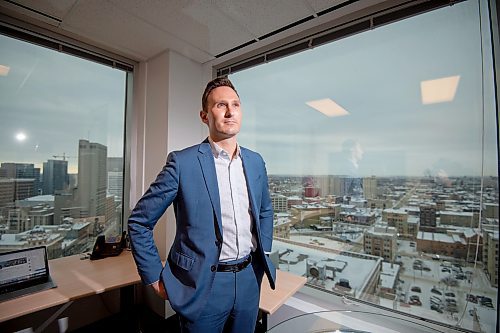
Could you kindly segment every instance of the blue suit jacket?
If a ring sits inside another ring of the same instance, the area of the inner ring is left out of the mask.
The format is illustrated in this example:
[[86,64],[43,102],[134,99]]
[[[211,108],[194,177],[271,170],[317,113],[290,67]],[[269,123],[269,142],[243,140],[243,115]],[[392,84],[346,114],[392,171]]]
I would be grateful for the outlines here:
[[[214,159],[209,142],[206,140],[200,144],[182,150],[170,153],[165,166],[132,211],[128,221],[128,227],[133,253],[142,281],[147,285],[162,279],[165,286],[172,308],[187,319],[194,320],[201,311],[208,298],[215,275],[215,271],[222,245],[222,227],[220,201]],[[268,180],[264,162],[259,154],[242,147],[240,149],[254,223],[254,231],[257,241],[257,248],[254,257],[254,264],[259,265],[265,272],[273,289],[276,275],[275,268],[264,252],[271,251],[273,230],[273,211],[268,188]],[[163,267],[153,240],[153,229],[158,220],[170,204],[173,204],[176,218],[176,235],[168,256],[166,265]]]

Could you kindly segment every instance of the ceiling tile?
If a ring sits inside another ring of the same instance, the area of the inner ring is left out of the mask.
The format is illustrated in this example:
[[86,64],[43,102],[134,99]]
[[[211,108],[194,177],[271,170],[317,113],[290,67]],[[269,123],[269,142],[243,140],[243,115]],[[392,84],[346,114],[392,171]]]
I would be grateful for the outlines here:
[[[64,17],[75,3],[78,0],[67,0],[63,1],[59,0],[46,0],[42,1],[36,0],[16,0],[15,2],[21,5],[35,10],[54,17],[59,19],[63,19]],[[22,7],[17,6],[21,9]]]
[[340,4],[347,1],[348,0],[303,0],[308,2],[314,10],[317,13]]
[[276,0],[272,1],[264,0],[255,0],[251,1],[239,0],[235,1],[225,0],[214,0],[214,7],[226,15],[226,20],[231,20],[243,26],[256,37],[262,36],[313,14],[309,6],[302,0]]
[[61,28],[106,45],[115,49],[125,49],[133,51],[135,54],[140,56],[140,60],[145,60],[167,49],[172,49],[193,59],[201,62],[205,62],[213,58],[209,54],[188,44],[171,34],[161,30],[136,16],[132,15],[117,7],[108,1],[90,0],[78,2],[63,22]]
[[242,25],[227,18],[218,7],[207,1],[172,1],[150,0],[110,0],[117,6],[140,19],[162,30],[176,36],[183,41],[212,55],[220,53],[253,39],[253,37]]

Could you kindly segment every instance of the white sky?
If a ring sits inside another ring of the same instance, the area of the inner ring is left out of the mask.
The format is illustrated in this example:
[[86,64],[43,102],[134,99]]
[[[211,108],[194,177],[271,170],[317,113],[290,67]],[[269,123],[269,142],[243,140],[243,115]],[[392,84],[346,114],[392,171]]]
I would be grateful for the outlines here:
[[[125,99],[125,72],[10,38],[0,35],[0,65],[11,67],[8,76],[0,76],[0,162],[11,162],[34,163],[40,168],[47,159],[54,159],[52,155],[61,155],[66,154],[69,165],[69,173],[77,170],[78,139],[86,139],[108,146],[108,157],[123,157],[123,139]],[[27,136],[24,141],[16,141],[16,135],[21,132]]]

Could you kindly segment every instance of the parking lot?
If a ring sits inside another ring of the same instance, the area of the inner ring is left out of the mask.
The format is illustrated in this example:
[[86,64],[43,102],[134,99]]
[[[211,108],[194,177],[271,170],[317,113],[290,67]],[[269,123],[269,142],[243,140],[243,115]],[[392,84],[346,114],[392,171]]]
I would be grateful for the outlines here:
[[399,310],[434,320],[444,322],[454,326],[459,322],[461,327],[474,330],[480,325],[482,332],[494,332],[496,323],[496,289],[491,287],[484,273],[480,268],[466,267],[462,264],[454,263],[444,260],[435,260],[416,255],[411,256],[398,256],[397,260],[402,264],[403,268],[400,275],[398,288]]

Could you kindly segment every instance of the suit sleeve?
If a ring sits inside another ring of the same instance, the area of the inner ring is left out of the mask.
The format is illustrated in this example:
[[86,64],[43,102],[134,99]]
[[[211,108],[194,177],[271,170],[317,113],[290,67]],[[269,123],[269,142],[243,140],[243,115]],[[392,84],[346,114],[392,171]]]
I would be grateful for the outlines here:
[[263,161],[263,174],[262,195],[260,211],[259,217],[261,230],[262,242],[263,250],[267,253],[271,251],[272,246],[273,232],[273,212],[272,203],[270,197],[268,182],[267,172],[265,167],[265,163]]
[[154,181],[136,205],[128,219],[128,228],[132,251],[137,267],[143,283],[150,284],[159,280],[161,272],[163,268],[153,237],[153,229],[159,219],[168,207],[174,200],[177,194],[179,181],[178,164],[175,153],[171,153],[168,157],[165,165]]

